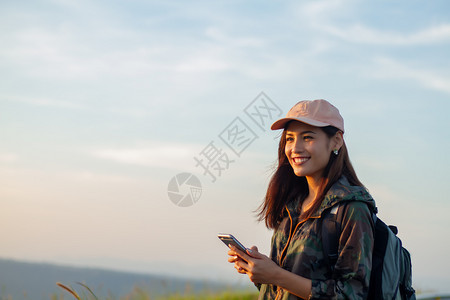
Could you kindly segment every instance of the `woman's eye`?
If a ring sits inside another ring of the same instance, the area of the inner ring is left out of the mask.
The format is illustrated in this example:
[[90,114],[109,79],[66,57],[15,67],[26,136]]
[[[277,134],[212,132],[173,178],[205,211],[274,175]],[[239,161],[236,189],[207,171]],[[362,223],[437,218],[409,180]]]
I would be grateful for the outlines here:
[[292,137],[288,137],[287,136],[286,141],[293,141],[293,138]]
[[303,139],[306,140],[310,140],[314,138],[311,136],[304,136]]

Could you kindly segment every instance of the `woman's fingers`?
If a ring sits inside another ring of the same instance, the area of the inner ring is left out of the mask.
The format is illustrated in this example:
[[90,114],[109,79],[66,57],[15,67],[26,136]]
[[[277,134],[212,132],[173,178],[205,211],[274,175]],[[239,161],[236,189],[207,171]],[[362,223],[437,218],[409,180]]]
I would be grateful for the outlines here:
[[245,260],[245,261],[249,261],[249,260],[251,257],[247,254],[242,251],[241,251],[235,247],[231,245],[230,248],[232,250],[228,251],[228,255],[232,256],[236,256],[236,255]]
[[231,256],[228,258],[228,262],[233,263],[239,260],[240,258],[237,256]]
[[241,266],[236,262],[234,266],[237,271],[242,274],[246,274],[247,272],[247,270]]
[[229,257],[228,260],[230,263],[234,263],[234,266],[237,271],[242,274],[253,274],[254,272],[255,265],[266,264],[265,261],[266,258],[272,261],[264,255],[259,252],[257,247],[253,246],[245,251],[245,252],[240,250],[233,246],[230,246],[230,250],[228,252]]
[[252,268],[249,262],[245,261],[244,259],[239,257],[239,259],[235,262],[235,266],[238,270],[245,270],[243,271],[247,272]]

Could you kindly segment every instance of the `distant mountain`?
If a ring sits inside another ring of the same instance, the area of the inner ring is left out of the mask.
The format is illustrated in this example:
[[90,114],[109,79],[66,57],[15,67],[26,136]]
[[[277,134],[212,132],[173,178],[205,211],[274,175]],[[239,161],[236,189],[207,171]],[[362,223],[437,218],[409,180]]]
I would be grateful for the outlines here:
[[[138,287],[153,295],[159,295],[169,293],[178,292],[182,293],[187,289],[191,291],[210,290],[216,290],[226,287],[213,282],[206,282],[166,276],[148,275],[98,269],[70,267],[43,263],[35,263],[23,262],[5,259],[0,259],[0,299],[9,299],[8,296],[11,296],[13,300],[37,300],[41,299],[49,300],[52,294],[65,294],[67,293],[55,284],[59,282],[74,288],[79,292],[87,291],[76,283],[80,282],[90,287],[99,298],[104,298],[109,294],[113,295],[116,299],[132,292],[133,288]],[[66,299],[72,299],[68,293]]]

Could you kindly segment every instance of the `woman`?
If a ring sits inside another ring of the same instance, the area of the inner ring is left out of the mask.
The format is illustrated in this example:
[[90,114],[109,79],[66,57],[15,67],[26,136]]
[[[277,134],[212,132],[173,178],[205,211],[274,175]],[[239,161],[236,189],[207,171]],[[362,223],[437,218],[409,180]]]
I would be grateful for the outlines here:
[[[277,121],[271,126],[272,130],[284,129],[280,140],[278,152],[278,166],[269,184],[265,198],[259,213],[260,220],[264,220],[267,227],[274,230],[270,258],[258,252],[258,248],[254,246],[245,253],[233,247],[228,253],[229,257],[228,261],[234,264],[239,273],[248,275],[260,290],[259,299],[366,299],[368,291],[371,267],[373,243],[373,223],[370,210],[375,207],[374,201],[358,179],[350,162],[343,137],[344,123],[338,109],[325,100],[300,101],[289,111],[286,117]],[[323,251],[321,221],[324,212],[346,202],[345,211],[341,226],[341,235],[339,239],[339,254],[335,265],[331,266]]]

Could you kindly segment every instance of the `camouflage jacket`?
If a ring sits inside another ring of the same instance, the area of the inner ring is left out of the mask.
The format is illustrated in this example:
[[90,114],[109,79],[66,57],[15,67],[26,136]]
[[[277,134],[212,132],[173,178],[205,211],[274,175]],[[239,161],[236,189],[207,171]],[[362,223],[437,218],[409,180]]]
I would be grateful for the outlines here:
[[[299,222],[298,202],[289,203],[285,208],[285,216],[281,223],[272,236],[271,259],[283,268],[296,274],[312,280],[312,288],[311,299],[366,299],[369,285],[372,259],[373,239],[373,223],[368,206],[375,207],[375,202],[364,187],[349,186],[348,180],[344,177],[334,184],[326,195],[319,209],[307,220]],[[343,201],[353,201],[348,204],[343,220],[342,231],[339,241],[339,255],[334,270],[329,267],[324,257],[320,226],[324,211]],[[260,287],[260,294],[259,299],[301,299],[279,287],[263,283]]]

